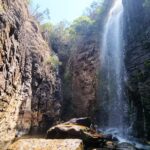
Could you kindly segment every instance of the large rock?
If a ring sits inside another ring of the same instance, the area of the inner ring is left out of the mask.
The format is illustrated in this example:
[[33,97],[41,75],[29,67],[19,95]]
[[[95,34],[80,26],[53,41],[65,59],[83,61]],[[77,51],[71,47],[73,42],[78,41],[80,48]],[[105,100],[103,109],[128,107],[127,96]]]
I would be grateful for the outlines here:
[[73,139],[59,140],[53,140],[37,139],[23,139],[19,140],[14,143],[10,146],[9,146],[8,150],[83,150],[83,145],[81,140],[77,139]]
[[86,147],[100,147],[98,146],[104,147],[102,146],[107,145],[106,143],[109,139],[105,135],[98,133],[94,130],[86,126],[81,125],[81,124],[74,123],[71,121],[76,119],[72,119],[72,120],[65,123],[60,124],[55,126],[51,128],[47,131],[47,138],[50,139],[82,139],[85,146]]
[[100,133],[99,133],[93,128],[94,126],[94,124],[92,124],[91,119],[87,117],[83,118],[76,118],[72,119],[67,122],[60,124],[59,124],[55,126],[50,128],[47,132],[47,138],[50,139],[82,139],[84,144],[86,148],[95,148],[100,147],[115,148],[117,143],[118,143],[118,139],[114,137],[113,136],[108,134],[108,135]]

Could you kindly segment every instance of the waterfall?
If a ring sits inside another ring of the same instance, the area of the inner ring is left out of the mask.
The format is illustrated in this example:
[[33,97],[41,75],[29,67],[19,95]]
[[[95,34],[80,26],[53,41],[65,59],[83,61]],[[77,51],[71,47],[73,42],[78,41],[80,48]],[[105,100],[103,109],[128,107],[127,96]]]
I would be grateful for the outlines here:
[[101,61],[100,70],[100,101],[99,99],[100,107],[100,126],[108,129],[112,128],[116,128],[120,130],[124,127],[125,123],[124,122],[126,105],[125,103],[124,96],[123,81],[125,76],[124,65],[124,60],[123,39],[123,9],[122,0],[115,0],[108,14],[108,16],[104,27],[104,31],[103,35],[102,42],[100,57],[100,63]]

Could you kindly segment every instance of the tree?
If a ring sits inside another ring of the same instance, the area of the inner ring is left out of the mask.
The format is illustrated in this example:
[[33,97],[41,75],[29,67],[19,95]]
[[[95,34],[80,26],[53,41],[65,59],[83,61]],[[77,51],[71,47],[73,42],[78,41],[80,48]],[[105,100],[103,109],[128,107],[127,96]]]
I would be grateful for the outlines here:
[[29,11],[32,17],[33,16],[41,25],[46,19],[46,21],[50,19],[50,12],[48,8],[46,8],[46,9],[42,11],[41,12],[40,7],[37,3],[36,7],[33,3],[33,0],[27,0],[28,5],[29,7]]
[[31,15],[40,23],[44,22],[44,20],[49,20],[50,18],[50,12],[48,8],[43,11],[41,11],[39,10],[40,6],[37,4],[35,9],[33,11],[32,9]]
[[41,31],[43,32],[47,31],[47,32],[51,33],[54,27],[54,26],[51,22],[48,22],[41,24],[40,28],[41,26]]
[[94,19],[100,14],[104,11],[103,5],[104,1],[105,0],[98,0],[100,1],[95,1],[91,4],[89,8],[86,9],[85,14],[85,15],[90,17],[90,18]]
[[92,25],[93,25],[95,21],[90,18],[91,17],[86,16],[82,16],[73,21],[72,26],[71,24],[69,31],[70,29],[70,33],[72,36],[76,36],[75,37],[79,35],[83,35],[88,31],[91,26]]
[[32,4],[32,0],[27,0],[27,4],[30,5]]

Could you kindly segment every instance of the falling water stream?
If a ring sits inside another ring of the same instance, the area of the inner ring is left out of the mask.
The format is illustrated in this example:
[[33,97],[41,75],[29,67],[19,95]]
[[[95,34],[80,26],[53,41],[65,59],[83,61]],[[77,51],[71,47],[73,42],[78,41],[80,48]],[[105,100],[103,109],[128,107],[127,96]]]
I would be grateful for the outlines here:
[[101,63],[101,78],[103,83],[101,84],[102,86],[102,94],[101,98],[103,110],[104,108],[107,122],[105,122],[105,127],[110,128],[117,128],[121,131],[124,126],[124,110],[125,102],[123,98],[123,81],[125,73],[124,72],[124,66],[123,41],[122,37],[123,26],[123,22],[122,24],[123,18],[123,10],[122,1],[120,0],[115,0],[112,7],[109,12],[108,16],[104,29],[101,52],[101,59],[100,57]]
[[126,74],[124,65],[123,32],[123,9],[122,0],[115,0],[108,14],[104,28],[103,36],[102,40],[100,58],[101,65],[100,68],[100,119],[99,117],[100,122],[99,129],[104,131],[104,132],[112,134],[118,137],[118,139],[122,142],[128,141],[127,138],[128,129],[129,129],[127,124],[128,112],[128,106],[124,90],[124,82],[126,78]]

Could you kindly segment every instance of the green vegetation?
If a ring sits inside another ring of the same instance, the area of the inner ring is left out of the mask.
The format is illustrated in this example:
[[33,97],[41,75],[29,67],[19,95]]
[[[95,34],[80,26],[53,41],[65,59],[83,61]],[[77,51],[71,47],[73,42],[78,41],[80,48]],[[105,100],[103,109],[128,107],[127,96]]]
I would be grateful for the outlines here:
[[86,15],[94,19],[98,18],[96,17],[98,16],[100,16],[98,15],[104,12],[104,5],[103,7],[104,0],[96,0],[98,1],[94,1],[89,8],[86,9]]
[[46,20],[49,20],[50,18],[50,12],[48,8],[43,11],[40,11],[40,6],[38,4],[35,6],[33,5],[33,1],[35,0],[27,0],[27,2],[31,16],[34,18],[35,18],[35,21],[36,19],[38,23],[41,24]]
[[[45,22],[46,18],[50,18],[49,15],[49,11],[41,12],[39,10],[39,5],[34,8],[32,6],[31,14],[39,23],[41,31],[43,34],[44,39],[46,39],[48,43],[56,55],[52,55],[45,60],[46,65],[47,64],[51,64],[54,69],[58,68],[59,66],[59,72],[61,76],[62,81],[63,97],[65,100],[63,106],[64,104],[64,110],[62,113],[65,115],[66,112],[70,112],[72,111],[72,107],[71,102],[73,92],[72,89],[72,61],[74,60],[75,54],[77,50],[80,42],[84,41],[84,40],[94,36],[95,37],[96,35],[99,39],[99,24],[101,21],[100,19],[105,9],[103,5],[103,1],[101,0],[97,0],[97,1],[92,3],[92,5],[88,8],[87,8],[85,13],[81,16],[76,19],[71,23],[65,22],[67,21],[62,21],[54,26],[49,20]],[[46,34],[46,38],[45,37]]]
[[146,69],[150,69],[150,60],[146,60],[144,63],[144,65]]
[[27,0],[27,4],[30,5],[32,4],[32,0]]
[[57,55],[51,55],[51,57],[50,55],[46,61],[46,64],[50,64],[49,63],[55,68],[59,66],[60,64],[61,66],[61,61],[60,63],[59,59]]
[[[44,39],[46,39],[49,45],[52,49],[57,55],[57,56],[52,56],[45,62],[50,62],[55,66],[60,65],[59,58],[62,63],[63,72],[65,73],[69,59],[74,56],[74,52],[77,48],[75,47],[78,45],[79,39],[85,38],[90,36],[93,34],[99,36],[98,32],[95,30],[98,29],[94,26],[98,26],[100,16],[104,11],[105,9],[103,5],[104,0],[97,0],[93,2],[89,8],[87,8],[84,14],[76,19],[71,23],[69,25],[69,23],[65,21],[61,21],[61,22],[55,25],[54,25],[49,21],[48,21],[50,18],[49,14],[50,14],[48,9],[45,9],[45,10],[41,12],[40,10],[40,6],[39,5],[33,6],[33,0],[27,0],[29,7],[30,12],[33,17],[37,20],[40,26],[41,31],[43,34]],[[57,58],[58,55],[59,59]]]
[[74,21],[71,25],[69,31],[70,29],[70,34],[74,35],[75,36],[80,34],[81,35],[86,33],[90,27],[90,26],[94,24],[95,21],[90,18],[91,17],[86,16],[82,16],[80,17],[75,20]]
[[[48,37],[46,39],[50,40],[48,42],[50,46],[56,53],[60,53],[64,55],[70,55],[71,52],[74,48],[75,50],[75,45],[77,45],[77,39],[87,36],[91,30],[94,30],[94,27],[97,21],[100,17],[99,16],[104,10],[103,1],[105,0],[97,0],[93,2],[89,8],[87,8],[85,14],[76,19],[70,24],[68,22],[64,21],[62,21],[56,25],[54,25],[50,22],[49,21],[45,21],[51,19],[50,18],[49,14],[50,14],[48,9],[45,9],[45,10],[41,12],[39,9],[40,7],[39,5],[33,6],[32,5],[33,0],[28,0],[28,3],[30,7],[30,12],[33,17],[39,22],[41,29],[42,33],[46,32]],[[42,23],[45,22],[47,23]]]
[[49,33],[52,32],[53,28],[53,24],[50,22],[48,22],[43,24],[39,27],[41,27],[41,31],[48,31]]

